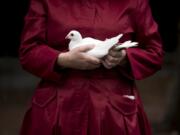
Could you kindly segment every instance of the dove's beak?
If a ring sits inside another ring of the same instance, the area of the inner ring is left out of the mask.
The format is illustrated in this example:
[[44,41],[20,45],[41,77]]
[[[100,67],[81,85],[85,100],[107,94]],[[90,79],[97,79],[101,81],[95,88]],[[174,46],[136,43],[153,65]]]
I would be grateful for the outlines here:
[[69,39],[68,34],[65,38],[65,39]]
[[71,39],[69,37],[69,33],[65,38],[66,39]]

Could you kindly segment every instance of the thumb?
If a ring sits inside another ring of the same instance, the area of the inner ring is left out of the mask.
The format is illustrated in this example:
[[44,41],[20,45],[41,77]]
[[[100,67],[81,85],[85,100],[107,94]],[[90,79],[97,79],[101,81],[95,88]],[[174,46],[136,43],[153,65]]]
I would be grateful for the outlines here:
[[126,50],[122,49],[124,50],[121,50],[121,57],[125,57],[126,55]]
[[94,45],[85,45],[87,46],[82,46],[78,48],[78,51],[81,52],[86,52],[94,48],[96,46]]

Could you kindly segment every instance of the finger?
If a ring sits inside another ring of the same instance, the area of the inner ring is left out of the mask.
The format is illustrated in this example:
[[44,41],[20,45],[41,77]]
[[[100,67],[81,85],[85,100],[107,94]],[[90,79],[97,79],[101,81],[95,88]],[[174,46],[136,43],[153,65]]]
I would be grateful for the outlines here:
[[127,55],[125,50],[122,50],[122,55],[121,59],[119,63],[121,65],[125,65],[123,64],[127,63],[126,55]]
[[82,46],[77,48],[77,51],[82,52],[86,52],[94,48],[96,46],[94,45],[85,45],[87,46]]
[[113,56],[114,57],[121,57],[121,55],[120,51],[114,50],[116,49],[112,49],[109,51],[109,55]]
[[112,63],[106,59],[105,62],[107,66],[111,68],[115,66],[117,64],[113,63]]
[[98,65],[89,64],[91,65],[90,68],[93,69],[98,68],[102,65],[100,64],[96,64]]
[[108,66],[106,62],[104,61],[102,61],[103,66],[108,69],[111,69],[113,67]]
[[90,63],[95,64],[100,64],[101,62],[101,60],[95,57],[84,54],[84,58]]
[[126,50],[122,49],[123,50],[117,51],[115,52],[118,53],[118,57],[121,58],[119,57],[124,57],[126,54]]
[[121,50],[121,56],[123,59],[126,55],[126,50],[122,49],[124,50]]
[[106,59],[108,61],[113,64],[118,64],[120,60],[120,58],[113,57],[110,55],[108,55]]
[[86,70],[96,69],[96,68],[100,67],[100,64],[96,65],[87,63],[86,66],[85,65],[83,69]]

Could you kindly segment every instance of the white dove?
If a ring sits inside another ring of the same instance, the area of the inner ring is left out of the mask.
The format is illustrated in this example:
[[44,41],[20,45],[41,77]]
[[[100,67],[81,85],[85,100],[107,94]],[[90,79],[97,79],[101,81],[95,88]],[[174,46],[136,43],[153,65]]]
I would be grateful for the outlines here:
[[72,30],[67,34],[66,39],[70,39],[69,46],[69,50],[71,50],[77,47],[83,46],[85,45],[92,44],[96,46],[92,49],[86,52],[89,55],[93,56],[97,58],[101,58],[108,54],[109,49],[113,46],[116,45],[116,49],[119,50],[125,48],[127,48],[137,46],[137,42],[135,42],[127,41],[123,43],[118,45],[117,44],[119,41],[119,40],[123,35],[124,34],[120,34],[114,37],[107,39],[103,41],[89,37],[82,38],[81,34],[77,31],[76,30]]

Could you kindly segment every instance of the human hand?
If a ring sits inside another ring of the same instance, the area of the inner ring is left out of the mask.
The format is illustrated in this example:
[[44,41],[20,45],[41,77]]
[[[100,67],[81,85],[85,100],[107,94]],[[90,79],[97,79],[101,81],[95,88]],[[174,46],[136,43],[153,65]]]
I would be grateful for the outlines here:
[[101,64],[101,63],[100,59],[96,58],[92,56],[86,55],[88,54],[84,53],[92,49],[93,49],[94,45],[86,45],[88,46],[84,46],[78,47],[68,52],[62,53],[59,54],[58,59],[57,61],[58,65],[69,68],[85,70],[89,70],[98,68]]
[[103,58],[102,63],[103,64],[105,68],[110,69],[118,65],[124,65],[126,62],[126,51],[124,50],[120,50],[120,51],[115,49],[114,47],[112,48],[111,48],[108,54],[109,55],[107,55]]

